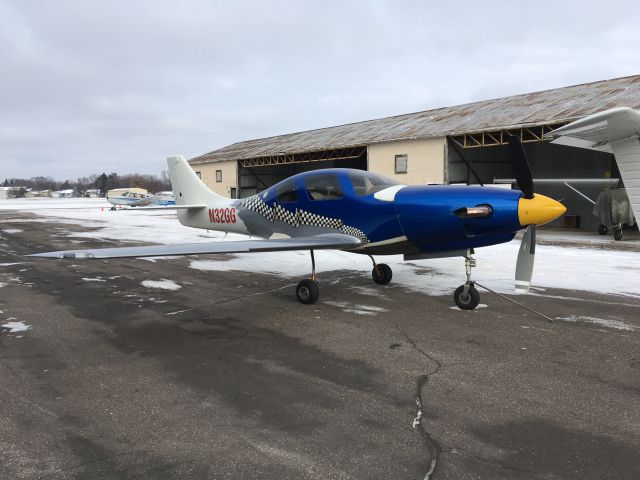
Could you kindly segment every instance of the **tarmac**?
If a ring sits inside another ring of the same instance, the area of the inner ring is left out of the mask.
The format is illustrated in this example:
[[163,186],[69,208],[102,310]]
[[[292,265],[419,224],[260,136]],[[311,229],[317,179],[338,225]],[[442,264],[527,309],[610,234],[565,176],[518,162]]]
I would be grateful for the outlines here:
[[[2,229],[21,229],[0,239],[0,322],[21,321],[31,327],[19,333],[0,327],[0,479],[123,479],[136,478],[247,479],[640,479],[640,299],[578,291],[546,289],[516,300],[557,319],[553,324],[488,292],[482,292],[483,307],[469,313],[453,307],[452,297],[412,293],[397,285],[375,286],[368,272],[338,271],[321,274],[320,302],[305,306],[295,300],[294,285],[300,280],[261,274],[259,253],[255,255],[255,272],[194,271],[186,258],[156,260],[63,261],[27,258],[24,254],[70,247],[69,239],[53,235],[60,223],[11,223],[27,213],[1,211]],[[174,290],[143,287],[147,279],[169,279],[182,287]],[[83,246],[116,246],[90,239]],[[614,328],[592,320],[607,319]]]

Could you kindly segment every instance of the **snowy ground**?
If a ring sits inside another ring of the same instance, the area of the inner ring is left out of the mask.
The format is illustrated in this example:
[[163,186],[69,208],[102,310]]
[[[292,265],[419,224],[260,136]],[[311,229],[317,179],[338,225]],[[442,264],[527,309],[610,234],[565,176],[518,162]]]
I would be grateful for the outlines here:
[[[77,242],[84,238],[161,243],[189,243],[245,239],[245,236],[198,230],[179,225],[175,213],[168,211],[110,211],[104,199],[24,199],[0,201],[0,209],[23,210],[40,216],[36,221],[47,223],[47,216],[67,224],[97,229],[90,232],[72,231],[56,231],[56,235],[72,238]],[[597,248],[607,239],[601,238],[594,242],[594,236],[578,235],[569,239],[581,247],[538,245],[533,280],[534,292],[540,292],[547,288],[573,289],[640,298],[638,279],[640,271],[640,251],[620,251]],[[412,262],[402,262],[402,256],[378,257],[393,268],[393,282],[413,290],[428,292],[432,295],[448,294],[464,281],[464,267],[462,258],[451,258]],[[276,253],[242,254],[220,257],[200,257],[191,262],[191,268],[205,270],[257,270],[294,278],[309,275],[310,263],[307,252],[278,252]],[[519,239],[509,243],[478,249],[476,257],[478,265],[473,274],[477,281],[503,293],[513,293],[513,279]],[[316,255],[318,272],[342,270],[369,271],[371,267],[370,260],[365,256],[336,251],[319,251]],[[2,229],[0,224],[0,235],[18,234],[17,229]],[[539,238],[544,239],[546,235],[542,231]],[[83,248],[79,242],[76,248]]]

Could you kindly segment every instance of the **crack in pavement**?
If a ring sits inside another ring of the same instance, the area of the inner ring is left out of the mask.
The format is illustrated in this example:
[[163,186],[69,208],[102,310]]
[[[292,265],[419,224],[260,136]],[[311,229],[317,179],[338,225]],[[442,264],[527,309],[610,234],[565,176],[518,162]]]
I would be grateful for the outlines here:
[[442,451],[440,444],[432,437],[423,420],[423,407],[424,409],[423,391],[432,376],[436,374],[443,368],[443,364],[430,354],[421,349],[399,325],[395,321],[390,320],[395,329],[400,332],[411,345],[413,349],[428,360],[434,367],[432,370],[420,376],[417,381],[415,400],[417,411],[411,427],[415,428],[420,427],[419,432],[429,452],[429,461],[427,470],[423,480],[434,480],[439,458]]

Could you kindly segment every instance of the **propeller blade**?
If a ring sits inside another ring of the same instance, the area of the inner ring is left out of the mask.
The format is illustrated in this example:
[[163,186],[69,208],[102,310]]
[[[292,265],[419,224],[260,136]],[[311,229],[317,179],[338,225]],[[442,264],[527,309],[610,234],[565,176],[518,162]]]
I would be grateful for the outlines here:
[[529,291],[533,270],[535,255],[536,234],[535,225],[530,225],[525,229],[517,259],[515,277],[515,290],[519,293],[526,293]]
[[532,175],[530,166],[527,159],[525,151],[519,137],[514,135],[509,135],[508,138],[512,164],[515,179],[516,179],[519,189],[523,192],[525,198],[530,199],[534,197]]

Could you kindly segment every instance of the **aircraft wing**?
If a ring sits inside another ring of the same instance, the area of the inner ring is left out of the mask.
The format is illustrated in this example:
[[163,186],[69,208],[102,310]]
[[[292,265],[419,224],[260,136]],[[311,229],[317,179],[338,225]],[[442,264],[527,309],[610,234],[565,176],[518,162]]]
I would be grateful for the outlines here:
[[551,143],[556,143],[590,149],[613,152],[636,220],[640,221],[640,112],[624,107],[612,109],[592,115],[559,128],[549,133],[549,137],[556,139]]
[[95,259],[162,256],[189,255],[225,253],[245,253],[275,251],[331,249],[348,249],[356,247],[363,243],[359,238],[345,234],[337,233],[333,234],[324,234],[308,237],[219,242],[213,242],[189,244],[163,245],[77,250],[67,250],[41,253],[28,255],[34,257],[58,258],[67,259]]
[[138,211],[161,210],[181,210],[179,209],[195,210],[202,209],[206,208],[206,205],[164,205],[160,206],[146,206],[131,208],[125,208],[119,210],[134,211]]
[[[546,136],[556,139],[551,143],[566,144],[579,147],[598,150],[605,149],[605,145],[620,142],[632,137],[637,137],[640,133],[640,113],[630,108],[622,107],[608,110],[591,115],[554,130]],[[572,141],[576,143],[568,143]]]

